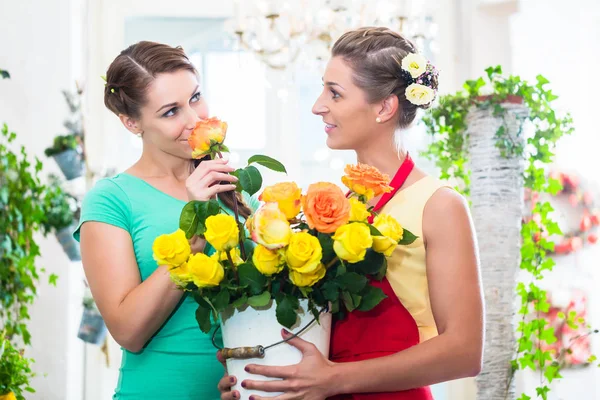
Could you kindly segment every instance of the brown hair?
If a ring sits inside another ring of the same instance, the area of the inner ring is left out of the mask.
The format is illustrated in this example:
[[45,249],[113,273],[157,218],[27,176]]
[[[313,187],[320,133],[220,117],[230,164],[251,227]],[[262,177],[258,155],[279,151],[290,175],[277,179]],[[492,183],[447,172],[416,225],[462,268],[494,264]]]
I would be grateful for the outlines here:
[[[128,47],[120,53],[110,65],[106,74],[106,83],[104,93],[104,103],[107,108],[117,115],[123,114],[135,119],[141,116],[140,109],[146,104],[148,88],[159,73],[171,73],[182,70],[187,70],[197,75],[197,71],[181,47],[174,47],[164,44],[147,41],[142,41]],[[241,195],[236,192],[239,214],[246,219],[251,213],[250,208],[245,204]],[[220,196],[221,200],[229,209],[234,210],[233,195],[224,194]]]
[[425,109],[431,104],[417,106],[406,99],[405,92],[409,83],[402,75],[401,60],[410,53],[418,53],[416,46],[409,40],[398,33],[383,27],[364,27],[344,33],[335,43],[332,49],[332,57],[340,56],[348,63],[354,72],[353,82],[367,93],[367,102],[373,103],[384,99],[391,95],[396,95],[399,100],[400,109],[398,119],[398,124],[401,128],[409,126],[414,120],[419,107]]

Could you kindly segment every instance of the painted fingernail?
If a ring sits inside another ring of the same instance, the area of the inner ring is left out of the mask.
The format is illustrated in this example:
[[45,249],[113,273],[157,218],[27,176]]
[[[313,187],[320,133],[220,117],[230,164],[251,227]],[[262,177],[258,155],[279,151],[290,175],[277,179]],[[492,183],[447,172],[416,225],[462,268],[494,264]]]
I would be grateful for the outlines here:
[[244,369],[246,372],[250,372],[250,369],[247,365]]
[[230,383],[235,383],[235,377],[230,377]]
[[243,388],[246,388],[247,386],[246,382],[244,380],[241,385]]
[[238,394],[237,393],[233,393],[232,396],[233,399],[237,399],[238,398]]
[[284,336],[290,336],[291,334],[290,332],[285,329],[282,329],[282,332]]
[[255,400],[257,399],[253,396],[250,396],[249,400]]

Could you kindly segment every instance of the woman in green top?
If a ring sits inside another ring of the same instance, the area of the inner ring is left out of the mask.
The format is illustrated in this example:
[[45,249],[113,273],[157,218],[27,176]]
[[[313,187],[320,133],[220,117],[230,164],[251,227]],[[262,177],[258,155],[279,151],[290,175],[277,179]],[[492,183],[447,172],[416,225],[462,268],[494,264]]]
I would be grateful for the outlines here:
[[[235,177],[228,174],[234,170],[225,160],[202,161],[195,170],[187,140],[198,120],[208,117],[207,106],[200,93],[197,72],[181,49],[150,42],[140,42],[124,50],[108,68],[104,100],[107,108],[117,115],[128,130],[142,138],[143,151],[140,159],[124,173],[99,181],[85,197],[80,224],[74,236],[80,240],[84,270],[94,298],[112,336],[123,347],[123,357],[118,384],[113,399],[126,400],[130,399],[209,400],[219,398],[217,383],[223,374],[209,336],[201,332],[195,319],[196,304],[192,298],[186,296],[172,283],[166,266],[158,266],[152,255],[152,245],[156,236],[177,230],[181,209],[189,200],[208,200],[217,196],[226,210],[231,210]],[[194,252],[212,252],[201,238],[195,237],[190,240]],[[251,211],[241,198],[240,214],[245,218]]]

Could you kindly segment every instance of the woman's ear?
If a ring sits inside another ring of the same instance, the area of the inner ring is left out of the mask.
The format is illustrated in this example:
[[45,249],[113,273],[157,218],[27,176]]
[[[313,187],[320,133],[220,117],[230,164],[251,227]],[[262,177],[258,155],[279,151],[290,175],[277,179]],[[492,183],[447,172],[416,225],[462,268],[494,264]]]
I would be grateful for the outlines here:
[[119,114],[119,118],[127,130],[136,135],[141,135],[143,132],[139,125],[139,121],[135,119],[123,114]]
[[376,117],[378,122],[383,123],[387,122],[392,119],[393,119],[397,112],[399,107],[399,103],[397,95],[390,95],[381,102],[377,104],[376,113],[377,113]]

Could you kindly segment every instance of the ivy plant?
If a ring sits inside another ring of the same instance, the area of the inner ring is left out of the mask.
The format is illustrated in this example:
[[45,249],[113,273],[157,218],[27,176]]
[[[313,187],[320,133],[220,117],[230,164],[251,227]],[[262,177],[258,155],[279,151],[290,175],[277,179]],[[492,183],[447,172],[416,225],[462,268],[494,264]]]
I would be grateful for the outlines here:
[[[535,83],[531,84],[517,76],[504,76],[500,66],[486,68],[486,76],[465,82],[461,91],[441,97],[438,106],[431,109],[423,119],[428,134],[434,139],[422,155],[434,161],[441,172],[441,179],[456,179],[458,190],[469,196],[470,172],[468,168],[468,155],[467,114],[474,109],[485,109],[492,110],[493,115],[505,121],[506,112],[503,102],[522,102],[529,110],[528,116],[521,121],[519,135],[523,134],[522,129],[526,122],[533,126],[533,132],[525,141],[524,145],[516,143],[509,134],[506,123],[502,123],[495,135],[497,147],[503,157],[522,157],[526,162],[523,179],[525,188],[532,192],[556,194],[561,188],[561,183],[549,177],[546,168],[553,161],[556,144],[559,139],[573,132],[573,121],[569,114],[559,115],[551,103],[558,98],[547,86],[549,81],[541,75],[537,76]],[[546,239],[542,232],[549,235],[562,233],[559,227],[550,217],[551,205],[547,202],[539,202],[532,212],[542,217],[537,223],[533,220],[522,225],[521,270],[526,271],[531,279],[517,284],[515,294],[520,301],[519,310],[520,321],[516,327],[517,335],[516,351],[511,366],[513,378],[517,370],[540,369],[542,377],[536,391],[537,398],[548,399],[549,385],[553,380],[560,378],[560,362],[553,358],[549,351],[544,351],[542,344],[551,344],[557,340],[547,321],[539,314],[548,311],[547,292],[542,290],[539,283],[544,277],[544,272],[552,270],[556,262],[550,256],[555,244]],[[587,326],[585,321],[575,320],[570,316],[564,316],[565,322],[571,325]],[[526,400],[532,398],[523,393],[518,400]]]

